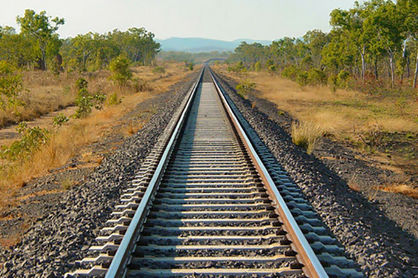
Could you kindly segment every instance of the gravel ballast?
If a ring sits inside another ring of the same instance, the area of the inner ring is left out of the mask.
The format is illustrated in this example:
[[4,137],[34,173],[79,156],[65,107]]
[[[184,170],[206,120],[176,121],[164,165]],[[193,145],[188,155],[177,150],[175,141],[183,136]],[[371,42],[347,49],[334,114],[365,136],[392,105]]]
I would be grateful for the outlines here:
[[[345,248],[348,255],[359,264],[363,272],[369,277],[413,277],[418,274],[416,270],[418,245],[416,238],[402,229],[392,220],[387,217],[378,206],[359,193],[349,189],[343,179],[336,173],[315,157],[307,154],[301,149],[293,144],[289,135],[285,130],[286,126],[280,125],[289,122],[278,119],[279,112],[274,105],[264,100],[257,100],[257,104],[253,106],[251,101],[241,98],[233,89],[234,82],[229,79],[227,84],[221,76],[222,85],[236,105],[238,109],[274,155],[277,160],[300,188],[325,223]],[[408,200],[412,203],[412,210],[416,212],[416,202]],[[405,219],[412,219],[408,214]]]
[[[76,260],[80,260],[88,254],[88,249],[101,228],[109,218],[113,208],[118,203],[122,190],[127,187],[141,165],[141,161],[145,158],[164,131],[170,120],[197,76],[197,72],[172,87],[169,92],[157,96],[138,105],[135,109],[146,109],[151,106],[157,111],[143,128],[136,134],[125,140],[123,144],[103,161],[101,165],[94,170],[83,183],[66,192],[57,200],[48,205],[48,210],[41,215],[33,226],[29,228],[22,240],[11,250],[1,250],[1,255],[3,266],[0,272],[0,277],[61,277],[73,268]],[[41,178],[39,182],[46,182]]]

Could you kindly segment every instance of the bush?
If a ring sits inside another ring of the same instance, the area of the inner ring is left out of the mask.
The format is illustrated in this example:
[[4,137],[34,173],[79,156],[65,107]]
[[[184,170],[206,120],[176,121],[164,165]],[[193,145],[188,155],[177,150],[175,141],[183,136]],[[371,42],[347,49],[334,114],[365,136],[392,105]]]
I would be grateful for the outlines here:
[[121,103],[122,101],[118,96],[116,92],[113,93],[108,97],[107,102],[108,105],[117,105]]
[[343,70],[342,70],[338,73],[336,83],[339,88],[346,88],[347,86],[347,82],[349,77],[349,73],[347,71]]
[[21,138],[15,141],[8,147],[2,147],[0,153],[0,157],[4,159],[13,160],[23,160],[29,157],[42,145],[48,142],[49,138],[49,134],[48,130],[38,127],[29,128],[25,122],[20,122],[17,128],[18,133],[21,135]]
[[308,83],[308,72],[306,71],[301,71],[299,72],[298,73],[296,78],[296,82],[301,86],[306,86]]
[[309,155],[313,150],[318,139],[323,135],[323,131],[316,125],[312,123],[308,122],[295,123],[294,121],[291,128],[292,142],[296,145],[301,147],[306,150]]
[[239,62],[234,65],[232,65],[228,66],[228,71],[239,73],[242,72],[246,72],[246,70],[245,66],[244,66],[242,61]]
[[86,80],[83,78],[79,78],[76,82],[76,88],[78,92],[84,89],[86,89],[87,91],[88,84],[87,80]]
[[157,66],[153,68],[153,72],[155,73],[164,74],[165,72],[165,68],[161,66]]
[[76,101],[77,108],[76,112],[74,116],[76,118],[81,118],[85,117],[92,112],[93,107],[99,110],[102,109],[104,101],[105,101],[106,97],[103,93],[96,93],[95,95],[91,95],[87,90],[88,84],[86,80],[81,78],[76,81],[76,86],[78,89],[78,93],[75,103]]
[[337,76],[333,74],[331,74],[328,78],[328,85],[333,93],[334,92],[335,92],[337,88]]
[[302,65],[307,68],[309,68],[313,66],[313,61],[311,56],[307,56],[303,58],[301,62],[301,66]]
[[325,85],[327,80],[327,77],[325,73],[321,70],[316,68],[310,68],[308,72],[308,80],[309,84],[314,85]]
[[22,77],[17,71],[15,67],[5,61],[0,61],[0,109],[13,108],[23,104],[17,99],[18,95],[23,88]]
[[261,65],[260,61],[257,61],[254,65],[254,69],[257,73],[258,72],[261,70]]
[[58,115],[53,118],[53,125],[57,127],[59,127],[63,125],[65,123],[69,121],[69,118],[64,115],[65,114],[59,113]]
[[285,67],[282,72],[281,74],[283,78],[284,77],[292,80],[296,80],[296,79],[300,71],[301,70],[297,67],[293,65],[288,65],[290,66]]
[[248,93],[253,89],[255,88],[255,83],[251,82],[247,80],[243,80],[236,86],[236,90],[239,95],[245,98]]
[[132,73],[130,69],[129,68],[129,60],[125,57],[121,55],[112,60],[109,65],[109,68],[112,73],[111,79],[115,81],[119,86],[122,86],[126,85],[127,81],[131,79],[132,77]]

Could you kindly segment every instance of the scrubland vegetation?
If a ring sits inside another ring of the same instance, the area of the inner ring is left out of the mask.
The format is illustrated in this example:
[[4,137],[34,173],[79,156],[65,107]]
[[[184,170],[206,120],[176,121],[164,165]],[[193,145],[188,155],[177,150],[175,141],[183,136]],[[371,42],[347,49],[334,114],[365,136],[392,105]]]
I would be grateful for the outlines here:
[[[83,156],[84,147],[100,140],[118,124],[121,117],[133,110],[135,106],[159,93],[167,91],[169,86],[183,78],[187,73],[183,64],[162,62],[157,65],[155,59],[160,47],[154,40],[154,35],[143,28],[131,28],[126,31],[114,30],[105,34],[90,33],[66,39],[60,39],[56,31],[65,23],[64,19],[50,17],[44,12],[37,13],[31,10],[26,10],[23,16],[18,16],[17,21],[20,26],[20,33],[7,26],[0,27],[0,127],[14,126],[19,135],[13,140],[0,138],[0,207],[10,205],[19,188],[32,178],[48,174],[48,170],[65,165],[73,156]],[[134,134],[145,124],[146,117],[140,122],[136,121],[124,126],[119,132],[126,136]],[[42,126],[36,125],[40,116],[59,110],[49,122],[42,121]],[[69,181],[62,186],[70,188]],[[153,115],[152,106],[147,113]],[[75,109],[64,109],[70,106]]]
[[417,36],[418,24],[418,5],[416,1],[405,0],[396,2],[379,0],[372,0],[361,4],[356,3],[352,9],[346,10],[337,9],[331,12],[330,19],[332,29],[328,34],[318,30],[309,31],[300,39],[284,38],[266,46],[257,43],[251,44],[242,43],[227,60],[227,66],[223,67],[224,73],[238,80],[237,92],[242,95],[241,87],[252,82],[260,97],[270,100],[282,111],[288,112],[298,122],[294,123],[291,131],[294,142],[311,152],[318,137],[325,136],[344,142],[361,151],[389,163],[391,169],[415,175],[418,170],[416,154],[418,127],[417,83],[418,65],[418,40]]
[[247,70],[259,71],[263,69],[273,73],[278,72],[284,77],[298,82],[301,86],[310,85],[328,85],[332,88],[347,88],[358,89],[367,93],[389,92],[398,91],[407,87],[416,87],[418,64],[418,20],[416,16],[418,12],[418,5],[416,1],[408,0],[397,1],[395,5],[392,1],[379,0],[365,1],[362,5],[356,3],[353,9],[347,10],[336,9],[330,13],[330,22],[332,29],[328,34],[318,30],[308,31],[303,37],[298,39],[286,37],[274,42],[268,46],[264,46],[258,43],[248,44],[243,42],[228,59],[230,71],[241,72]]

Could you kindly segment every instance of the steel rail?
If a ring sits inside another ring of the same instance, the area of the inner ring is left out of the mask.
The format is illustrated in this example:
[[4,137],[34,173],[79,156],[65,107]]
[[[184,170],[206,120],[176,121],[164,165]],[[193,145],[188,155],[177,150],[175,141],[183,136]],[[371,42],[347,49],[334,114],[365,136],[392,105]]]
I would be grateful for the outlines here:
[[142,224],[146,217],[148,212],[147,210],[157,188],[163,175],[169,159],[186,119],[186,115],[190,110],[192,101],[195,95],[204,71],[204,67],[203,67],[196,82],[194,84],[191,89],[191,93],[183,111],[171,135],[156,169],[133,217],[119,246],[106,274],[105,278],[122,277],[126,275],[126,265],[130,262],[132,252],[135,247],[136,242],[141,231]]
[[285,201],[278,190],[274,182],[259,156],[252,145],[251,141],[242,127],[225,97],[223,89],[219,84],[211,69],[207,66],[223,105],[226,110],[231,122],[235,128],[238,135],[245,147],[254,165],[270,196],[277,211],[285,225],[285,228],[289,235],[298,255],[297,256],[304,266],[303,269],[306,274],[310,277],[328,277],[327,273],[312,249],[287,206]]

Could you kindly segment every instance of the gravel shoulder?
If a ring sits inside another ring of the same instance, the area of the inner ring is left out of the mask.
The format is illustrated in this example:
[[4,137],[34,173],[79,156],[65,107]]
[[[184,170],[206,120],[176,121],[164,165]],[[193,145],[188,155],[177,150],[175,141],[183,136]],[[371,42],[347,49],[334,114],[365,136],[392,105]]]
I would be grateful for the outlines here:
[[[131,112],[125,115],[120,119],[121,125],[129,125],[136,117],[148,117],[142,112],[151,108],[155,112],[137,133],[126,139],[120,133],[116,133],[90,146],[92,159],[85,161],[76,157],[68,165],[52,171],[50,175],[36,179],[25,185],[22,192],[22,196],[31,196],[26,199],[22,199],[18,207],[8,213],[13,216],[8,219],[6,214],[0,222],[0,234],[3,236],[13,232],[13,229],[27,229],[21,241],[9,249],[0,249],[0,255],[2,266],[0,277],[61,277],[72,268],[76,260],[80,260],[88,254],[88,249],[107,219],[109,219],[113,208],[118,202],[122,190],[128,186],[135,173],[140,167],[143,160],[163,133],[173,114],[179,106],[198,73],[195,72],[182,81],[172,86],[168,92],[160,94],[140,104]],[[100,164],[94,159],[95,154],[106,152],[105,157],[98,167],[86,167],[94,163]],[[71,188],[67,190],[62,190],[62,182],[72,181]]]
[[[289,132],[292,119],[288,114],[279,112],[274,104],[250,94],[248,99],[244,99],[235,93],[234,87],[237,83],[233,80],[220,75],[223,80],[222,84],[240,111],[274,155],[278,161],[301,189],[326,224],[345,248],[348,255],[358,263],[365,274],[370,277],[413,277],[418,274],[417,265],[418,251],[417,230],[417,216],[418,200],[398,194],[367,190],[380,182],[382,170],[374,167],[356,158],[356,154],[344,146],[325,138],[320,143],[316,151],[311,155],[306,154],[303,150],[292,143]],[[353,173],[357,173],[356,182],[360,184],[364,191],[358,192],[352,190],[346,185],[352,177]],[[322,157],[329,157],[332,159],[319,159]]]

